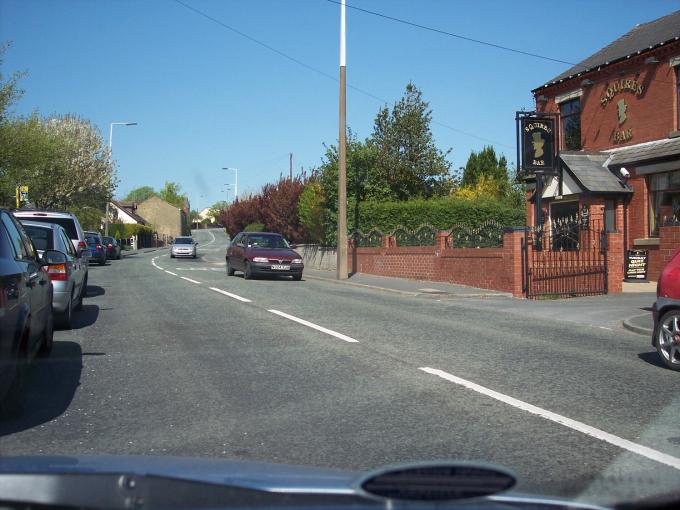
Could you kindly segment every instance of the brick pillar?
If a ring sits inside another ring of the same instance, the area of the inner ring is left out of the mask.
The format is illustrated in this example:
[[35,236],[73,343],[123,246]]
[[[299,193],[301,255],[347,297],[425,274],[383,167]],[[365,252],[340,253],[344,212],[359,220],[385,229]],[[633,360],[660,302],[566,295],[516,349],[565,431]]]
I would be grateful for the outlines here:
[[382,237],[382,248],[392,248],[397,246],[396,237],[394,236],[387,235]]
[[621,293],[624,274],[624,257],[623,232],[617,232],[606,233],[607,239],[607,267],[608,271],[607,276],[607,285],[608,293]]
[[522,259],[523,255],[521,245],[525,235],[524,228],[507,229],[503,234],[503,261],[509,285],[508,291],[512,292],[514,297],[524,297],[524,291],[522,287],[523,275]]
[[439,253],[446,249],[446,240],[448,236],[448,232],[443,232],[441,231],[436,234],[436,237],[435,244]]

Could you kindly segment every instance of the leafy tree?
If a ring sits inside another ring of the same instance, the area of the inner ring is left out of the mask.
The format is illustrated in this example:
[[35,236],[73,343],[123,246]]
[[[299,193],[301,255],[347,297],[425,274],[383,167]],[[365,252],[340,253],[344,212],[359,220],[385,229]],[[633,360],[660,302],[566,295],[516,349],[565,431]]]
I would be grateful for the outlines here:
[[311,179],[305,186],[299,198],[298,207],[298,215],[301,223],[307,231],[309,240],[315,243],[323,243],[325,240],[325,221],[326,211],[324,207],[325,200],[321,183],[316,179]]
[[452,183],[449,173],[451,164],[445,159],[450,150],[443,152],[436,147],[430,127],[432,113],[429,109],[429,103],[423,100],[421,91],[410,82],[403,97],[395,104],[391,110],[387,107],[380,109],[375,119],[373,133],[369,143],[376,149],[376,162],[378,173],[385,176],[389,187],[396,200],[406,200],[412,198],[427,198],[448,193]]
[[506,193],[510,186],[507,161],[504,155],[497,157],[493,146],[486,146],[479,152],[472,151],[464,168],[461,182],[461,186],[466,187],[475,187],[482,176],[487,178],[496,182],[501,193]]
[[164,187],[158,192],[158,196],[162,199],[171,204],[179,208],[183,208],[185,203],[185,196],[181,192],[181,186],[174,182],[170,181],[166,181]]
[[124,200],[129,202],[133,202],[140,203],[144,201],[153,196],[157,196],[157,194],[151,186],[141,186],[143,187],[136,188],[130,191],[127,195]]
[[244,200],[237,200],[226,209],[222,210],[219,217],[219,221],[225,228],[228,234],[233,237],[244,229],[248,225],[252,223],[263,223],[262,216],[261,199],[257,195]]
[[3,121],[0,130],[0,192],[3,200],[7,202],[7,196],[14,193],[14,188],[18,185],[29,186],[29,201],[38,207],[45,208],[101,207],[113,193],[117,184],[115,168],[109,158],[109,151],[99,132],[89,121],[70,115],[59,116],[44,120],[35,115],[27,118],[16,118]]
[[[10,106],[20,99],[23,94],[22,90],[18,88],[18,80],[23,77],[25,73],[16,72],[6,79],[0,71],[0,123],[4,122],[8,115]],[[0,46],[0,70],[2,70],[4,59],[4,53],[9,47],[9,43],[6,43]]]
[[304,187],[303,177],[299,176],[292,179],[282,178],[275,184],[266,184],[263,188],[260,198],[262,221],[268,230],[280,233],[290,241],[295,242],[302,242],[306,236],[306,232],[299,219],[298,210],[299,199]]

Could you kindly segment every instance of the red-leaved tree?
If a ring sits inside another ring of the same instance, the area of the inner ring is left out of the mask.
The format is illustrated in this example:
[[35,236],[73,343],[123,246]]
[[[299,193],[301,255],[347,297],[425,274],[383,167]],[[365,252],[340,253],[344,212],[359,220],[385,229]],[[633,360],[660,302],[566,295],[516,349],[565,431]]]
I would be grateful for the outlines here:
[[306,235],[305,227],[300,222],[298,211],[299,198],[304,188],[306,178],[303,176],[297,176],[292,179],[281,177],[278,182],[273,184],[267,184],[263,187],[261,195],[261,213],[263,221],[268,230],[280,233],[290,242],[297,243],[305,241]]
[[261,196],[256,195],[244,200],[238,200],[229,206],[228,209],[222,211],[219,217],[221,224],[225,226],[227,233],[232,237],[243,230],[246,226],[252,223],[264,223],[263,217],[261,211]]

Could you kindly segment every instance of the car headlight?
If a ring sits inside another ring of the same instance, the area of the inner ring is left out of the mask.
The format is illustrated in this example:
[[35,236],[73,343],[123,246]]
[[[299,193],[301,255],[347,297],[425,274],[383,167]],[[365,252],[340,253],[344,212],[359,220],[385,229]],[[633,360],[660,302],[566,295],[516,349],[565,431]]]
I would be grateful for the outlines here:
[[253,262],[264,262],[264,263],[268,262],[268,259],[263,257],[254,257],[253,260]]
[[299,258],[295,259],[294,259],[290,262],[293,264],[302,264],[303,262],[303,260]]

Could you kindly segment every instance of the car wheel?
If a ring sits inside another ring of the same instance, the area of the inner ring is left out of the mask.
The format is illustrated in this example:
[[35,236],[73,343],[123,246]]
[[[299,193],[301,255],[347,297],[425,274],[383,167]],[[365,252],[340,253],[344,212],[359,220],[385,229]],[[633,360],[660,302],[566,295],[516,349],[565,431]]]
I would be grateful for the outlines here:
[[84,288],[86,281],[84,280],[80,290],[78,298],[78,302],[75,308],[75,309],[79,311],[82,310],[83,305],[84,289]]
[[171,253],[170,257],[173,258],[175,258],[175,255]]
[[66,309],[59,319],[59,325],[64,329],[70,330],[72,327],[73,302],[73,295],[71,295],[68,303]]
[[226,259],[226,267],[227,275],[229,276],[233,276],[235,272],[235,271],[231,265],[228,256]]
[[680,310],[671,310],[663,315],[660,320],[657,330],[656,345],[658,354],[665,365],[672,370],[680,371]]
[[119,251],[117,255],[116,260],[121,260],[122,256],[121,252]]
[[99,265],[105,265],[106,263],[106,259],[107,261],[106,257],[104,257],[99,261]]
[[54,319],[52,310],[50,305],[50,310],[48,316],[47,322],[43,336],[39,352],[39,356],[44,357],[49,356],[52,351],[53,345]]
[[299,274],[294,274],[292,277],[294,281],[300,281],[302,278],[302,273],[297,273]]
[[82,303],[82,298],[87,297],[88,275],[89,274],[86,274],[84,280],[81,291],[81,301]]
[[248,280],[253,278],[253,275],[250,263],[247,261],[245,262],[244,273],[244,279]]

